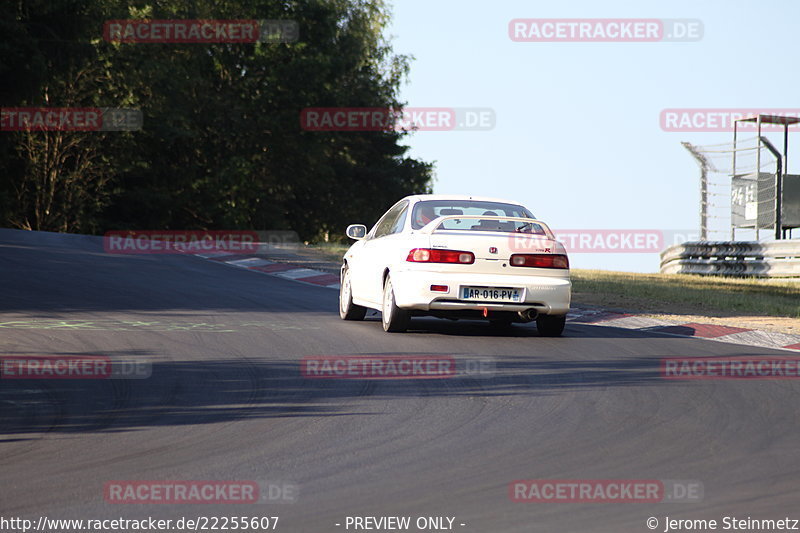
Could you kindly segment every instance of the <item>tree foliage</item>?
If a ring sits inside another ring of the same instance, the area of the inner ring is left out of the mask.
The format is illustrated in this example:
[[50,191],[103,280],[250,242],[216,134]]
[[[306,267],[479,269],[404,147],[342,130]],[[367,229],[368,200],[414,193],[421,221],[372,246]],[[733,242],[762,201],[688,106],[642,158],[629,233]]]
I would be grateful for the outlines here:
[[[390,18],[388,8],[379,0],[194,0],[123,1],[119,0],[11,0],[0,4],[0,100],[4,107],[38,106],[139,108],[143,114],[143,129],[131,132],[0,132],[0,205],[5,225],[51,231],[101,232],[110,229],[294,229],[306,240],[341,234],[345,224],[374,220],[399,196],[430,191],[433,165],[408,157],[399,132],[319,132],[300,129],[300,111],[307,107],[400,107],[398,88],[408,72],[410,58],[395,55],[383,35]],[[113,19],[290,19],[299,23],[300,39],[293,43],[148,44],[113,43],[102,40],[103,22]]]

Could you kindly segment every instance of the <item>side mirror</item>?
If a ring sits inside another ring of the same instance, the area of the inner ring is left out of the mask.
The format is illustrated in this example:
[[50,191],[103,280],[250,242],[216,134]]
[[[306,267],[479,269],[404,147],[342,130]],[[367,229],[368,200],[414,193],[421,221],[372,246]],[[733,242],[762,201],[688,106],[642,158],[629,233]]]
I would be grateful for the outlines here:
[[350,238],[356,240],[361,240],[365,238],[367,231],[366,226],[361,224],[354,224],[348,226],[346,230],[346,235]]

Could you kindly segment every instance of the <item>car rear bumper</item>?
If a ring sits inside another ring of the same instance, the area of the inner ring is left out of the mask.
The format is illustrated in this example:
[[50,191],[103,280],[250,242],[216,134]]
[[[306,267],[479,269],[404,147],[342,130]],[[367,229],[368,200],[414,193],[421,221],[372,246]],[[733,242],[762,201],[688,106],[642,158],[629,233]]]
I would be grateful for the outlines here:
[[[539,314],[550,315],[563,315],[569,311],[571,292],[571,281],[567,278],[544,276],[450,273],[441,273],[405,270],[391,272],[396,303],[400,308],[423,311],[474,310],[505,311],[516,312],[536,309]],[[523,289],[522,301],[516,302],[465,301],[460,298],[460,289],[465,286],[488,287],[506,287]],[[447,285],[448,292],[431,291],[431,285]]]

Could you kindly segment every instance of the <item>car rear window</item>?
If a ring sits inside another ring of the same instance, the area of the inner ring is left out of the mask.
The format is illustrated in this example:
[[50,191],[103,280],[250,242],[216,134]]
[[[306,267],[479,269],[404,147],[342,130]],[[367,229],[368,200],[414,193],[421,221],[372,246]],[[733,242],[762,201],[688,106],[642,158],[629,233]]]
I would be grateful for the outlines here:
[[[458,215],[479,216],[481,215],[535,218],[527,209],[520,205],[496,202],[465,200],[430,200],[416,203],[412,213],[412,229],[419,229],[438,216]],[[446,225],[445,229],[470,229],[470,227],[451,226]]]

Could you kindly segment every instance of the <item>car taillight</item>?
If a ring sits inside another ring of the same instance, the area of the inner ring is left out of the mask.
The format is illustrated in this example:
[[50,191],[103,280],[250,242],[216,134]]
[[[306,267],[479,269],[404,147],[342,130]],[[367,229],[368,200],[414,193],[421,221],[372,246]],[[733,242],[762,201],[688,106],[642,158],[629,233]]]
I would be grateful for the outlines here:
[[513,254],[510,259],[511,266],[531,267],[542,268],[549,268],[568,269],[569,265],[568,256],[559,254]]
[[415,248],[410,251],[407,257],[407,261],[412,262],[447,263],[470,264],[474,263],[475,258],[473,253],[466,251],[418,248]]

